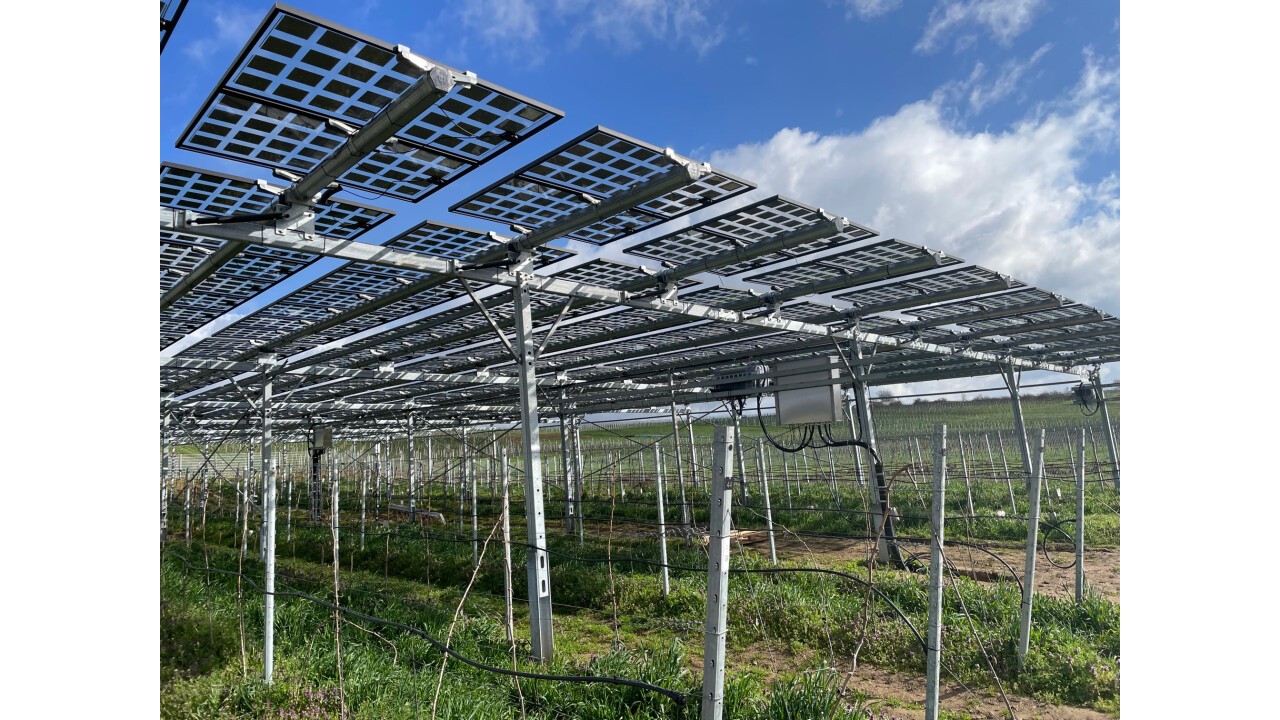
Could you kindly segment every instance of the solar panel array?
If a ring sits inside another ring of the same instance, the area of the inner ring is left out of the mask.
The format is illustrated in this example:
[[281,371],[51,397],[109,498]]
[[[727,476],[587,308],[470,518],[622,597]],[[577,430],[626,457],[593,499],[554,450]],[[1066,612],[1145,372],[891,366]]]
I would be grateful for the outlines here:
[[[279,4],[271,11],[183,134],[178,147],[304,175],[343,143],[351,132],[363,126],[425,73],[399,53],[396,47]],[[344,186],[361,188],[391,197],[416,202],[561,118],[560,111],[482,81],[456,85],[446,96],[399,129],[397,134],[337,180]]]
[[[680,168],[683,157],[606,128],[595,127],[451,206],[452,211],[510,228],[511,235],[543,230],[529,273],[615,290],[633,298],[666,298],[738,312],[742,317],[772,317],[877,334],[885,340],[865,347],[867,381],[878,384],[993,373],[993,361],[936,352],[923,345],[1073,365],[1119,359],[1118,319],[954,257],[891,238],[785,196],[730,202],[755,185],[716,170],[610,213],[562,226],[603,203],[613,203]],[[472,282],[483,312],[456,279],[366,262],[348,262],[243,316],[178,353],[179,358],[248,361],[261,352],[329,366],[514,376],[515,361],[490,324],[511,337],[514,308],[510,289]],[[179,147],[302,176],[414,83],[422,71],[395,47],[286,7],[274,7],[180,138]],[[720,368],[851,351],[826,337],[707,320],[645,307],[628,307],[534,290],[531,308],[542,377],[563,373],[579,409],[617,409],[712,399],[713,373]],[[398,202],[416,202],[560,118],[559,111],[479,80],[463,83],[346,172],[338,182]],[[250,244],[161,313],[161,345],[165,348],[312,264],[315,256]],[[296,376],[285,381],[292,402],[396,403],[384,415],[410,402],[455,414],[513,416],[517,406],[515,385]],[[375,231],[393,212],[337,196],[317,207],[315,233],[473,263],[502,256],[507,237],[430,219],[382,242]],[[278,201],[282,186],[167,162],[161,168],[161,206],[215,215],[263,213]],[[161,294],[168,292],[224,246],[192,229],[161,234]],[[166,367],[160,375],[163,389],[198,400],[240,402],[259,380],[227,385],[221,372]],[[234,416],[234,409],[206,411],[208,417]]]

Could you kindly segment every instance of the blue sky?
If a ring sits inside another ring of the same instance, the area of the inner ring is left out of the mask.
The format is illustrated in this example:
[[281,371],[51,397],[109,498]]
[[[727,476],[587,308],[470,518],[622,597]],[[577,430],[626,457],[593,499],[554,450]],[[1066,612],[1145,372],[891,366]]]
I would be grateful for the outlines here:
[[[597,123],[756,181],[767,192],[780,192],[875,228],[883,234],[942,250],[1119,315],[1119,3],[1034,0],[820,0],[797,2],[758,0],[631,0],[607,3],[584,0],[485,0],[433,2],[337,2],[300,0],[295,7],[460,68],[565,111],[564,120],[418,205],[383,200],[400,215],[368,239],[379,241],[428,217],[491,230],[475,219],[449,215],[447,206]],[[269,8],[268,3],[192,0],[161,60],[161,159],[265,178],[261,169],[173,148],[180,133]]]

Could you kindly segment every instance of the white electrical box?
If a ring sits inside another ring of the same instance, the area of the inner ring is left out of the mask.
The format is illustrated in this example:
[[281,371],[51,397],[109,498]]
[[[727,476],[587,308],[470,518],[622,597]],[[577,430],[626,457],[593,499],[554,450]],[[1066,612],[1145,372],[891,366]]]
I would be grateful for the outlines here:
[[325,426],[317,426],[312,430],[311,450],[323,450],[331,448],[332,444],[332,428]]
[[778,391],[775,396],[775,402],[779,424],[786,425],[826,424],[834,423],[842,418],[842,395],[839,382],[839,367],[837,357],[820,357],[777,363],[775,383],[782,386],[808,381],[831,380],[831,383],[806,388]]

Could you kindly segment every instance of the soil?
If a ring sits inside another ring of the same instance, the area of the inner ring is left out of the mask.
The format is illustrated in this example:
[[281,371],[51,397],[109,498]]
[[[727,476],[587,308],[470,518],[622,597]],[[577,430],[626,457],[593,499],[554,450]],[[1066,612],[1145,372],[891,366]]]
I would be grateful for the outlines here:
[[[808,559],[828,568],[837,564],[867,559],[871,546],[869,541],[834,538],[799,538],[777,530],[775,534],[775,547],[779,559],[803,563]],[[1085,551],[1085,577],[1088,586],[1113,602],[1119,602],[1120,588],[1120,552],[1118,548],[1102,548]],[[948,557],[959,572],[980,581],[993,582],[1002,577],[1008,578],[1008,569],[985,553],[955,544],[948,549]],[[1056,597],[1074,597],[1075,567],[1060,568],[1049,562],[1042,551],[1036,557],[1036,593]],[[734,532],[735,544],[740,541],[741,546],[767,555],[768,549],[767,533],[762,531]],[[1018,548],[987,547],[991,552],[998,556],[1021,577],[1025,563],[1025,553]],[[1052,545],[1048,552],[1055,562],[1066,566],[1074,561],[1073,551],[1067,546]]]
[[[924,720],[924,677],[881,669],[863,664],[854,669],[837,663],[831,667],[844,674],[843,687],[846,694],[858,693],[871,698],[869,704],[874,711],[876,720]],[[769,682],[775,681],[780,672],[813,665],[813,651],[804,648],[798,655],[786,649],[775,649],[763,644],[756,644],[729,654],[727,672],[753,670]],[[958,685],[946,683],[945,679],[940,683],[939,698],[942,710],[977,718],[996,718],[1007,720],[1009,711],[999,693],[979,688],[968,690]],[[1018,720],[1109,720],[1111,716],[1095,710],[1050,704],[1028,697],[1010,694],[1008,698]],[[702,661],[700,649],[690,646],[690,668],[700,673]]]

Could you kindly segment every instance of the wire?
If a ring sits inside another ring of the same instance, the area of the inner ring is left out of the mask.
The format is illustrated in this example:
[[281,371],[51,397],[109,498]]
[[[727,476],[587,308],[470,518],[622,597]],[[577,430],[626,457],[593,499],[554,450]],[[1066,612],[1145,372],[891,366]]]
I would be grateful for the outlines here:
[[684,693],[644,682],[607,676],[585,676],[533,673],[496,667],[465,657],[428,634],[411,626],[391,620],[370,615],[336,605],[320,598],[298,591],[278,590],[268,593],[250,577],[239,572],[210,567],[198,568],[178,553],[166,549],[161,552],[177,558],[193,570],[211,571],[229,575],[240,576],[262,593],[276,596],[297,597],[352,616],[368,622],[396,628],[416,635],[426,640],[442,652],[464,663],[485,671],[503,675],[530,679],[569,682],[612,684],[626,686],[659,693],[669,697],[682,707],[686,701]]

